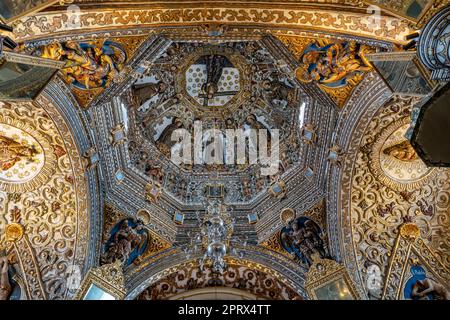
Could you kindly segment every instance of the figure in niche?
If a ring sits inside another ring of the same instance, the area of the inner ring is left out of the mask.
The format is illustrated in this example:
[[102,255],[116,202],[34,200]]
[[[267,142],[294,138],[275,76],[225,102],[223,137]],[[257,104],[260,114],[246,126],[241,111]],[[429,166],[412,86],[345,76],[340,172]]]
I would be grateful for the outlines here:
[[301,217],[290,222],[288,226],[284,227],[281,232],[281,243],[284,249],[290,253],[294,253],[296,257],[309,266],[313,263],[312,255],[316,253],[322,258],[328,258],[326,247],[323,238],[323,234],[319,226],[311,219],[305,217]]
[[5,171],[13,167],[17,163],[22,160],[30,162],[34,161],[34,157],[39,153],[34,146],[30,146],[23,144],[5,136],[0,135],[0,170]]
[[[267,130],[267,150],[270,151],[271,149],[271,130],[265,126],[262,122],[257,119],[256,115],[252,114],[249,114],[246,118],[245,122],[244,123],[244,131],[246,136],[250,133],[247,132],[248,129],[252,129],[259,130],[263,129]],[[249,150],[250,145],[254,150],[258,150],[259,145],[258,144],[258,143],[259,138],[254,141],[249,141],[249,144],[246,146],[247,150],[247,155]],[[258,130],[255,134],[259,135]]]
[[391,156],[399,160],[407,162],[409,161],[413,161],[419,158],[416,152],[410,143],[406,140],[386,148],[383,150],[383,154]]
[[227,118],[225,121],[225,128],[228,129],[236,129],[236,124],[233,118]]
[[418,300],[416,299],[425,300],[450,300],[450,294],[448,289],[442,284],[427,276],[425,269],[419,265],[413,265],[410,270],[412,276],[406,281],[404,289],[404,298],[409,299]]
[[138,106],[142,106],[145,102],[151,99],[157,95],[162,93],[166,91],[167,87],[167,85],[163,82],[161,81],[157,83],[153,83],[137,84],[133,85],[133,88],[137,103]]
[[151,177],[153,181],[155,181],[161,184],[162,184],[164,177],[164,171],[161,167],[157,165],[153,165],[152,163],[147,163],[145,168],[145,172],[147,176]]
[[294,99],[295,89],[284,82],[277,79],[271,80],[264,80],[262,84],[263,89],[268,93],[269,101],[272,102],[275,100],[281,101],[285,101],[289,105]]
[[8,268],[9,270],[8,258],[6,252],[7,251],[3,249],[1,250],[0,251],[0,273],[1,271],[0,278],[0,300],[8,300],[12,291],[12,287],[9,279]]
[[365,57],[365,53],[371,49],[368,46],[360,45],[355,42],[339,42],[330,44],[320,47],[315,43],[306,48],[300,60],[301,65],[297,71],[297,78],[302,81],[307,82],[315,81],[332,88],[344,87],[349,83],[353,82],[355,78],[365,72],[372,70],[370,64]]
[[171,149],[176,143],[176,141],[172,141],[172,135],[175,130],[179,129],[184,128],[183,122],[179,118],[175,117],[172,120],[171,124],[168,125],[162,132],[156,142],[156,144],[161,152],[167,156],[168,157],[170,157],[171,153]]
[[129,265],[145,252],[148,246],[149,236],[141,221],[133,219],[126,219],[119,222],[111,231],[111,235],[105,246],[105,252],[102,258],[102,263],[107,264],[115,262],[116,260],[120,260],[125,266]]
[[257,129],[255,130],[263,129],[267,129],[264,124],[260,122],[254,114],[251,114],[246,117],[245,124],[246,125],[251,129]]
[[242,190],[243,200],[247,200],[251,198],[252,194],[252,190],[251,188],[250,181],[247,179],[243,179],[241,180],[242,186]]

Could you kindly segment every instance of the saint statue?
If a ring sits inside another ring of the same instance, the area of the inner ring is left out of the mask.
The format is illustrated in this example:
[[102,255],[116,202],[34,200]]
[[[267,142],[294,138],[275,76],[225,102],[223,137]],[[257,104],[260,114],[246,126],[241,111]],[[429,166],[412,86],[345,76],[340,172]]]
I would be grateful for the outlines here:
[[175,130],[183,128],[183,123],[180,118],[175,117],[172,119],[172,123],[165,128],[157,140],[156,143],[161,152],[165,153],[166,155],[170,156],[172,146],[174,146],[175,145],[177,141],[172,141],[172,135]]
[[6,252],[7,251],[3,249],[1,250],[0,251],[0,300],[8,300],[10,295],[12,291],[12,287],[10,281],[9,282],[8,267],[9,267],[8,260]]
[[157,83],[152,83],[138,84],[133,86],[134,92],[139,106],[141,106],[147,101],[157,95],[164,92],[167,88],[167,85],[163,82],[159,82]]
[[202,87],[202,91],[206,96],[207,101],[213,98],[218,91],[218,84],[221,77],[222,73],[225,63],[225,57],[218,55],[210,55],[205,58],[206,60],[207,79],[205,85],[204,83]]
[[34,156],[38,154],[38,152],[34,146],[30,146],[23,144],[5,136],[0,135],[0,171],[5,171],[11,168],[18,162],[24,159],[28,161],[33,161]]

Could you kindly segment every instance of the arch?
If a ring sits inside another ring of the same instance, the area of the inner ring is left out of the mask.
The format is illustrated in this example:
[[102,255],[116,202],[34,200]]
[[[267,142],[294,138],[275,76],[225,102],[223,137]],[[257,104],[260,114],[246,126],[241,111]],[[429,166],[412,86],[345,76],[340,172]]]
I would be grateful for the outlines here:
[[[241,266],[259,273],[265,274],[274,279],[278,279],[279,283],[297,299],[309,299],[304,288],[305,278],[305,270],[293,261],[281,255],[256,247],[244,249],[244,258],[240,259],[228,256],[225,259],[228,265],[237,266]],[[146,289],[173,274],[182,269],[191,269],[198,268],[198,259],[187,259],[184,253],[180,252],[176,249],[172,249],[162,254],[157,263],[153,263],[154,260],[143,261],[140,267],[135,267],[131,266],[125,270],[127,293],[126,300],[131,300],[136,298]]]
[[213,287],[211,288],[204,288],[189,290],[185,292],[175,295],[169,298],[169,300],[265,300],[257,296],[241,289],[230,288],[224,287]]

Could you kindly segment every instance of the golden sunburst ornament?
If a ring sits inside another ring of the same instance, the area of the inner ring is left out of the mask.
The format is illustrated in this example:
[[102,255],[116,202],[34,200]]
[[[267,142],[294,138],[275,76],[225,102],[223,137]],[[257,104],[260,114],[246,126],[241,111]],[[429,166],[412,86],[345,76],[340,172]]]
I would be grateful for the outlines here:
[[24,228],[21,224],[17,223],[10,223],[12,224],[8,224],[5,229],[6,241],[11,242],[15,242],[21,240],[24,234]]

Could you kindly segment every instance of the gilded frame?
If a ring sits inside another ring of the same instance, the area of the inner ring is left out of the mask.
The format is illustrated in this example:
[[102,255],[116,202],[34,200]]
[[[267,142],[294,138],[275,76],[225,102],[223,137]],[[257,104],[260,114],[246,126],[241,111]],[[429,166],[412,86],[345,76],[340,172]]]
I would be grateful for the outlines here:
[[[345,267],[333,260],[327,259],[320,259],[317,254],[313,256],[313,263],[307,274],[305,288],[310,298],[314,300],[318,300],[317,291],[328,286],[339,283],[341,281],[344,283],[349,295],[351,296],[352,300],[361,300],[360,296]],[[337,300],[349,300],[347,299],[334,299]]]
[[84,300],[85,297],[92,285],[96,286],[107,293],[111,295],[117,300],[122,300],[126,297],[126,292],[124,284],[124,278],[121,264],[119,259],[117,262],[99,267],[90,269],[85,277],[82,282],[80,287],[75,296],[74,300]]

